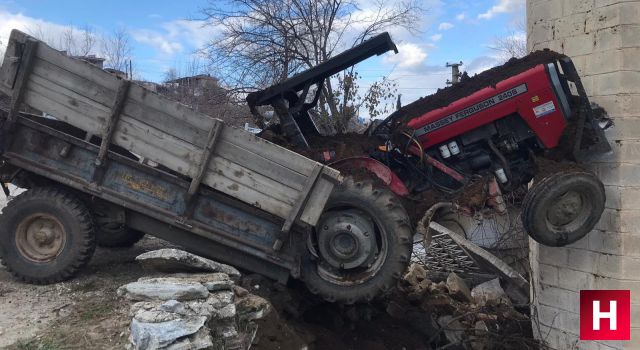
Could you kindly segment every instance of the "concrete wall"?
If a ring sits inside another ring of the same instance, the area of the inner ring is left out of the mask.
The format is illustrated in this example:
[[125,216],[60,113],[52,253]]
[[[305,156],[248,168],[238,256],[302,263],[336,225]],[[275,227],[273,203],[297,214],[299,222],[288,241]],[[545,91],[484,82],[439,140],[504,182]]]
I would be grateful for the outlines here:
[[[555,349],[640,349],[640,0],[527,0],[528,46],[530,50],[549,48],[571,56],[579,70],[592,101],[604,107],[615,122],[615,127],[607,133],[615,153],[594,159],[591,166],[606,185],[607,195],[606,210],[596,230],[580,241],[565,248],[549,248],[531,242],[531,264],[534,271],[533,292],[535,308],[533,312],[539,322],[534,322],[534,330],[539,326],[539,336]],[[579,326],[579,294],[580,289],[631,289],[632,342],[583,342],[578,340]]]

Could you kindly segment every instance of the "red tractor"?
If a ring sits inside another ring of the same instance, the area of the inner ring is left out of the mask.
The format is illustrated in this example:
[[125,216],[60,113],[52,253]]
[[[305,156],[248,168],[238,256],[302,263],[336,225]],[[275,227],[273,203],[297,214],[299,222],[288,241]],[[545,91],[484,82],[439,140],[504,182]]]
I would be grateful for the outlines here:
[[[503,193],[526,192],[522,204],[522,222],[527,233],[538,242],[551,246],[562,246],[579,240],[594,228],[604,209],[605,197],[604,186],[596,176],[576,164],[587,155],[611,150],[602,130],[603,121],[594,112],[572,61],[567,57],[548,51],[540,51],[522,59],[515,60],[471,78],[464,77],[461,82],[401,108],[386,119],[372,124],[367,133],[372,146],[366,155],[337,160],[330,151],[321,153],[325,162],[348,173],[363,168],[374,174],[398,196],[429,200],[437,190],[437,195],[462,196],[471,184],[481,184],[481,204],[503,213],[506,209]],[[386,32],[322,64],[267,89],[250,94],[247,99],[254,115],[261,117],[258,106],[271,105],[280,120],[280,129],[296,150],[323,149],[322,141],[310,145],[309,139],[322,140],[309,113],[316,106],[323,83],[332,75],[369,57],[397,49]],[[310,91],[315,91],[315,96],[309,97]]]

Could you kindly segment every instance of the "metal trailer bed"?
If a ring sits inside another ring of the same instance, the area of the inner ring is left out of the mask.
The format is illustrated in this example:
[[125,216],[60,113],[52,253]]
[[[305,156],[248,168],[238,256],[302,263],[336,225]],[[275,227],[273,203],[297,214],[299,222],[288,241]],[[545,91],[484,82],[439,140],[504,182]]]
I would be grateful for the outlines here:
[[[199,254],[221,260],[281,280],[298,273],[293,252],[295,239],[287,240],[292,231],[301,231],[316,224],[335,185],[342,180],[339,172],[239,129],[224,125],[221,121],[197,112],[102,70],[86,62],[70,58],[21,32],[13,30],[0,72],[0,90],[12,97],[11,110],[0,115],[2,125],[0,181],[9,182],[20,172],[28,172],[123,208],[126,225],[182,245]],[[56,117],[56,121],[20,113],[23,104]],[[162,165],[166,171],[143,165],[127,151]],[[112,151],[117,146],[127,150],[119,154]],[[88,142],[93,138],[101,141],[95,143]]]

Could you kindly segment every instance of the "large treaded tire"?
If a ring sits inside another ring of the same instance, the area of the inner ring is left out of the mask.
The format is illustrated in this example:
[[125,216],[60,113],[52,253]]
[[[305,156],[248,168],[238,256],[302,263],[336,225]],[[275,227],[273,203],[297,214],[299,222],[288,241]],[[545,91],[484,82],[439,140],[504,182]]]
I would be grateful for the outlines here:
[[[49,284],[66,280],[74,276],[80,269],[86,265],[94,253],[96,244],[93,219],[89,210],[79,199],[59,188],[34,188],[21,194],[7,204],[0,216],[0,255],[2,262],[13,276],[25,282],[35,284]],[[18,227],[26,220],[37,215],[43,215],[53,218],[59,222],[64,240],[59,252],[52,260],[40,262],[29,258],[18,249]]]
[[117,230],[109,230],[109,231],[99,228],[96,231],[96,235],[97,245],[101,247],[112,248],[124,248],[133,246],[145,236],[145,233],[123,226]]
[[412,247],[412,230],[408,215],[398,199],[391,191],[385,188],[375,188],[371,182],[356,182],[351,179],[347,179],[338,187],[333,192],[324,211],[345,207],[353,207],[363,211],[374,219],[379,230],[384,230],[386,239],[387,248],[385,260],[375,275],[359,284],[347,285],[334,284],[324,278],[318,273],[317,262],[310,252],[302,256],[302,279],[310,291],[330,302],[337,302],[349,304],[360,302],[370,301],[377,297],[383,296],[394,288],[409,264]]
[[[555,247],[564,246],[575,242],[581,239],[592,230],[598,222],[604,210],[606,198],[604,186],[600,180],[592,173],[581,170],[565,170],[547,176],[529,190],[523,202],[521,216],[523,225],[527,233],[535,240],[544,245]],[[564,210],[559,204],[560,199],[569,193],[576,193],[580,199],[580,207],[579,214],[574,218],[568,217],[567,222],[557,225],[548,217],[558,216],[557,212]]]

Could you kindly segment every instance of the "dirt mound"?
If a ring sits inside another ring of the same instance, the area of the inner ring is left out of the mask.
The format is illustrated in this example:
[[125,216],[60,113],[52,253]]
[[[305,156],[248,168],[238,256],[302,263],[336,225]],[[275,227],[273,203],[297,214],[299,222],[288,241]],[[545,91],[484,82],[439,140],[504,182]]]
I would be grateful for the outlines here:
[[501,81],[513,76],[521,73],[537,65],[552,62],[567,56],[548,50],[534,52],[522,58],[518,59],[513,58],[504,64],[490,69],[471,77],[465,74],[459,83],[440,90],[434,94],[421,98],[414,102],[405,106],[391,115],[390,118],[400,124],[406,123],[411,119],[441,107],[445,107],[454,102],[460,99],[468,96],[486,87],[494,86]]

